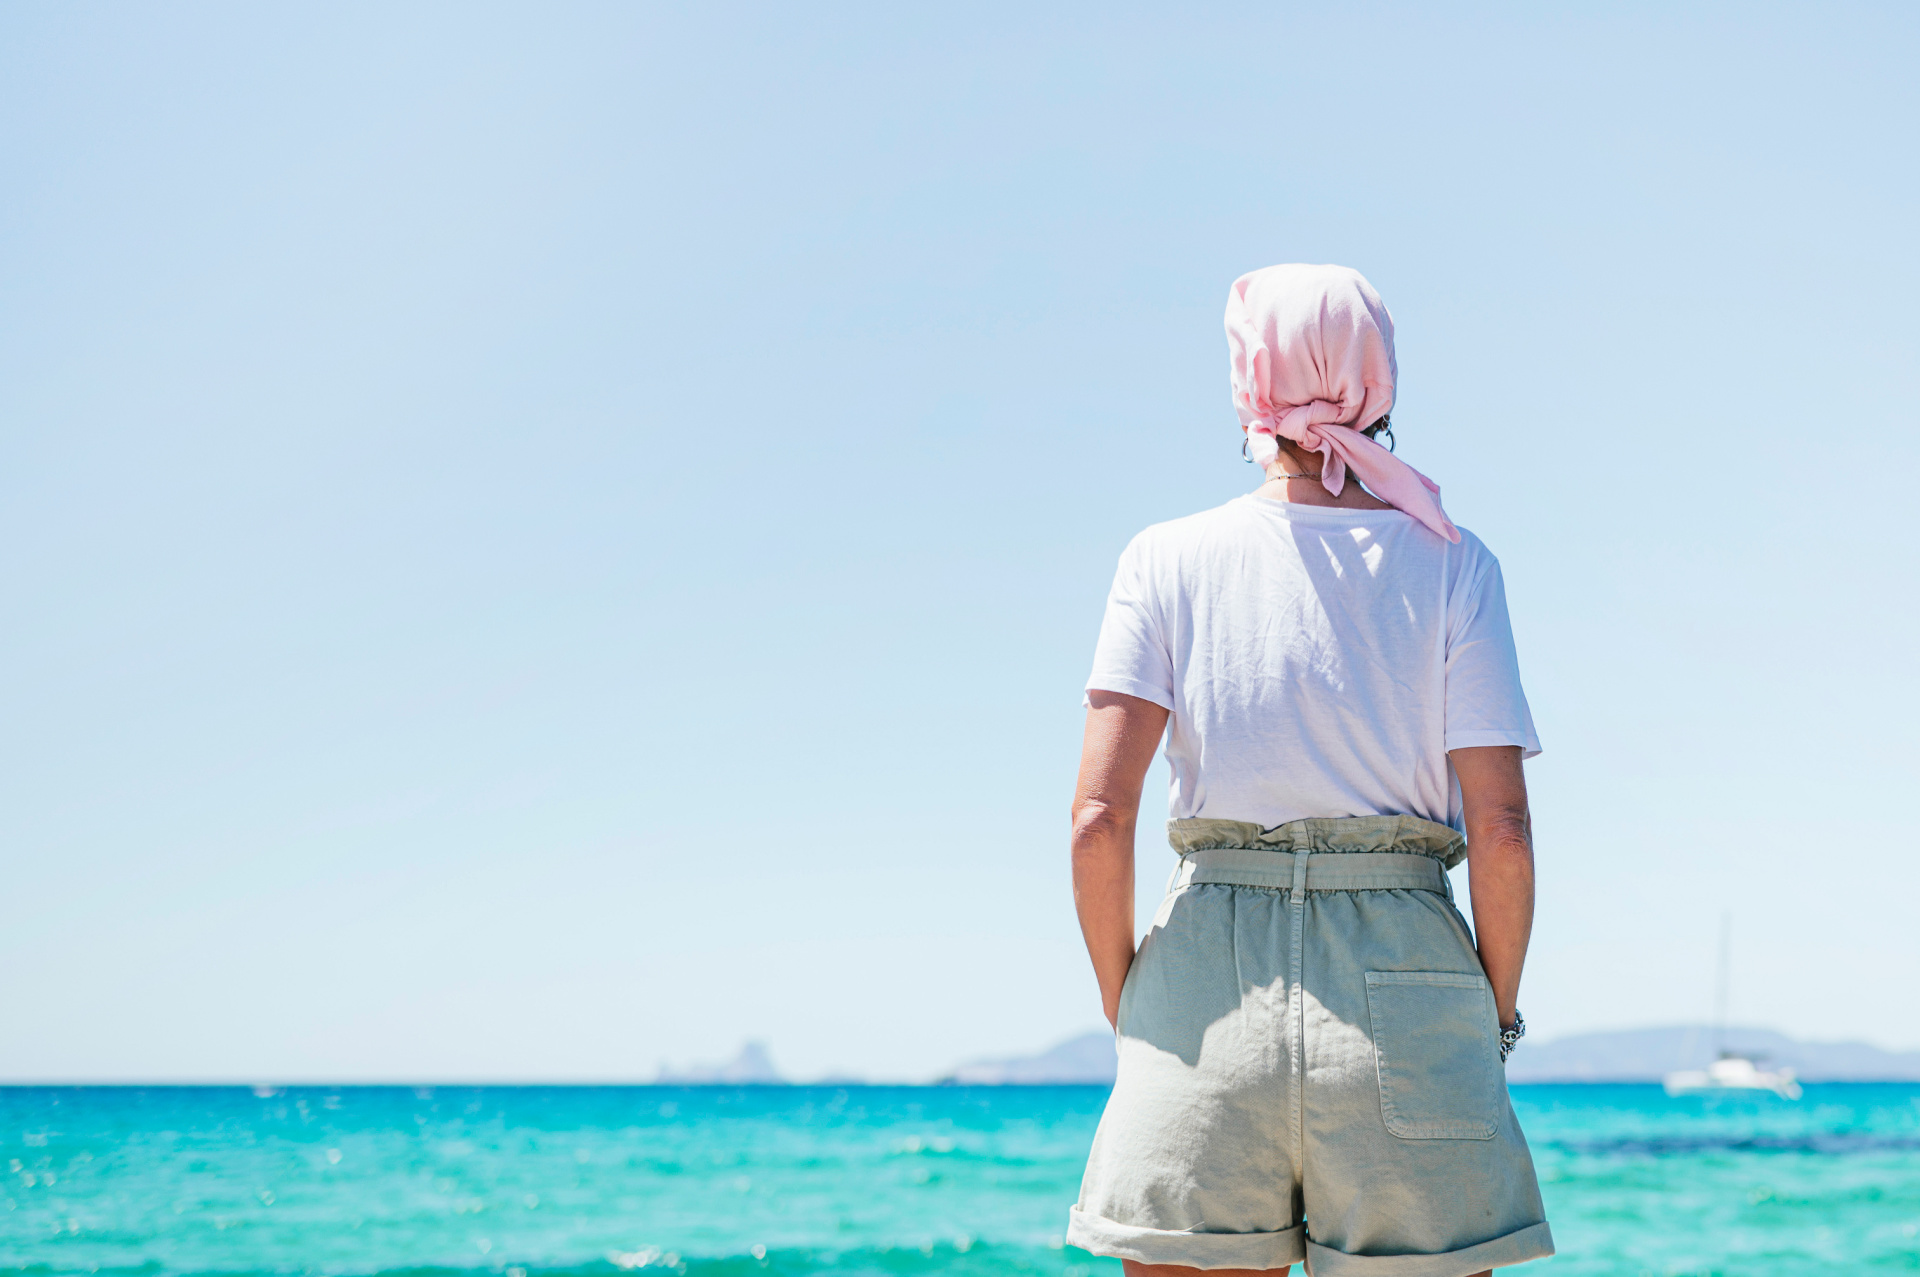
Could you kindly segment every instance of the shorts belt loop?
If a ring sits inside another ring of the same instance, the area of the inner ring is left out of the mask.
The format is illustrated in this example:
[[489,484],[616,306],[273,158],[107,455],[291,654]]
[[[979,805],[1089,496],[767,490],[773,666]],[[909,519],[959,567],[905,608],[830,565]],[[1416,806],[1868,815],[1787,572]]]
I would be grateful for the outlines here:
[[1295,1167],[1304,1167],[1304,1079],[1305,1075],[1303,969],[1305,911],[1311,854],[1310,850],[1297,850],[1293,856],[1292,884],[1289,899],[1291,928],[1288,982],[1288,1010],[1291,1023],[1287,1034],[1291,1084],[1290,1133]]

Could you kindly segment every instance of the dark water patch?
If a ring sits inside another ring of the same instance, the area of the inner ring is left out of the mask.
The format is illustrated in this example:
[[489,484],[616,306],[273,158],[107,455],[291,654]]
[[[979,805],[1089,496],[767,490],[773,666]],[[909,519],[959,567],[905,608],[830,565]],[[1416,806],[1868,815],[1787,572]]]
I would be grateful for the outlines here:
[[1587,1141],[1543,1141],[1541,1146],[1564,1152],[1594,1156],[1659,1157],[1684,1156],[1719,1152],[1788,1153],[1842,1156],[1872,1153],[1920,1151],[1920,1135],[1892,1135],[1861,1132],[1820,1132],[1785,1135],[1699,1135],[1639,1136]]
[[[1119,1261],[1095,1258],[1077,1249],[961,1241],[922,1245],[850,1248],[759,1248],[745,1253],[711,1256],[689,1255],[653,1248],[566,1264],[506,1263],[471,1268],[429,1265],[357,1270],[335,1267],[291,1271],[331,1277],[826,1277],[912,1277],[935,1273],[948,1277],[1118,1277]],[[0,1277],[70,1277],[82,1271],[90,1277],[291,1277],[287,1268],[205,1268],[177,1269],[150,1262],[142,1265],[77,1269],[45,1264],[0,1267]]]
[[949,1243],[926,1247],[865,1248],[851,1251],[769,1251],[763,1260],[748,1256],[683,1260],[685,1277],[806,1277],[830,1273],[838,1277],[885,1277],[936,1273],[961,1277],[989,1277],[996,1274],[1011,1274],[1015,1277],[1088,1277],[1120,1272],[1119,1261],[1098,1260],[1077,1250],[997,1244],[973,1244],[963,1248]]

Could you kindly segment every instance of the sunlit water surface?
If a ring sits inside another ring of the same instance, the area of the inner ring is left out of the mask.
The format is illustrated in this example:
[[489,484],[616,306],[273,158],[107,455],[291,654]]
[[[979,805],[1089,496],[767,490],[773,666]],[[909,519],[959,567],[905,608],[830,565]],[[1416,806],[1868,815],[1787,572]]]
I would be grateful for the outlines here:
[[[507,1277],[568,1273],[766,1277],[806,1274],[1116,1274],[1119,1266],[1062,1245],[1065,1217],[1106,1092],[1096,1088],[296,1088],[263,1095],[241,1088],[0,1088],[0,1274],[500,1274]],[[1528,1269],[1548,1275],[1920,1272],[1920,1085],[1811,1085],[1801,1101],[1669,1099],[1653,1086],[1519,1086],[1513,1095],[1534,1150],[1560,1255]]]

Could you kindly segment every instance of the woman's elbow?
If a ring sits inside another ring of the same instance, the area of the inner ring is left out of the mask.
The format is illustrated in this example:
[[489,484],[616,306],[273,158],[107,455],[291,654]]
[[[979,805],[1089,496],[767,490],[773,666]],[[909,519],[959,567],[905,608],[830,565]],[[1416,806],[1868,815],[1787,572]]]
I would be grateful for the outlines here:
[[1525,807],[1507,807],[1492,813],[1471,832],[1468,851],[1470,859],[1480,862],[1498,861],[1511,868],[1522,868],[1530,875],[1533,867],[1533,854],[1530,816]]
[[1124,812],[1109,804],[1088,798],[1075,801],[1072,811],[1072,840],[1076,849],[1098,846],[1129,835],[1135,818],[1132,812]]

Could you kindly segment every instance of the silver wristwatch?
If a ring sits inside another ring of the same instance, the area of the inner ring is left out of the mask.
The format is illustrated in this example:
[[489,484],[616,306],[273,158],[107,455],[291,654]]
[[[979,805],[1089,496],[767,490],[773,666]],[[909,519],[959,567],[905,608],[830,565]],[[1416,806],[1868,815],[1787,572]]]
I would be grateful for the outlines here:
[[1524,1019],[1516,1006],[1514,1021],[1511,1027],[1501,1029],[1499,1033],[1499,1050],[1502,1063],[1506,1062],[1520,1039],[1525,1035],[1526,1027]]

